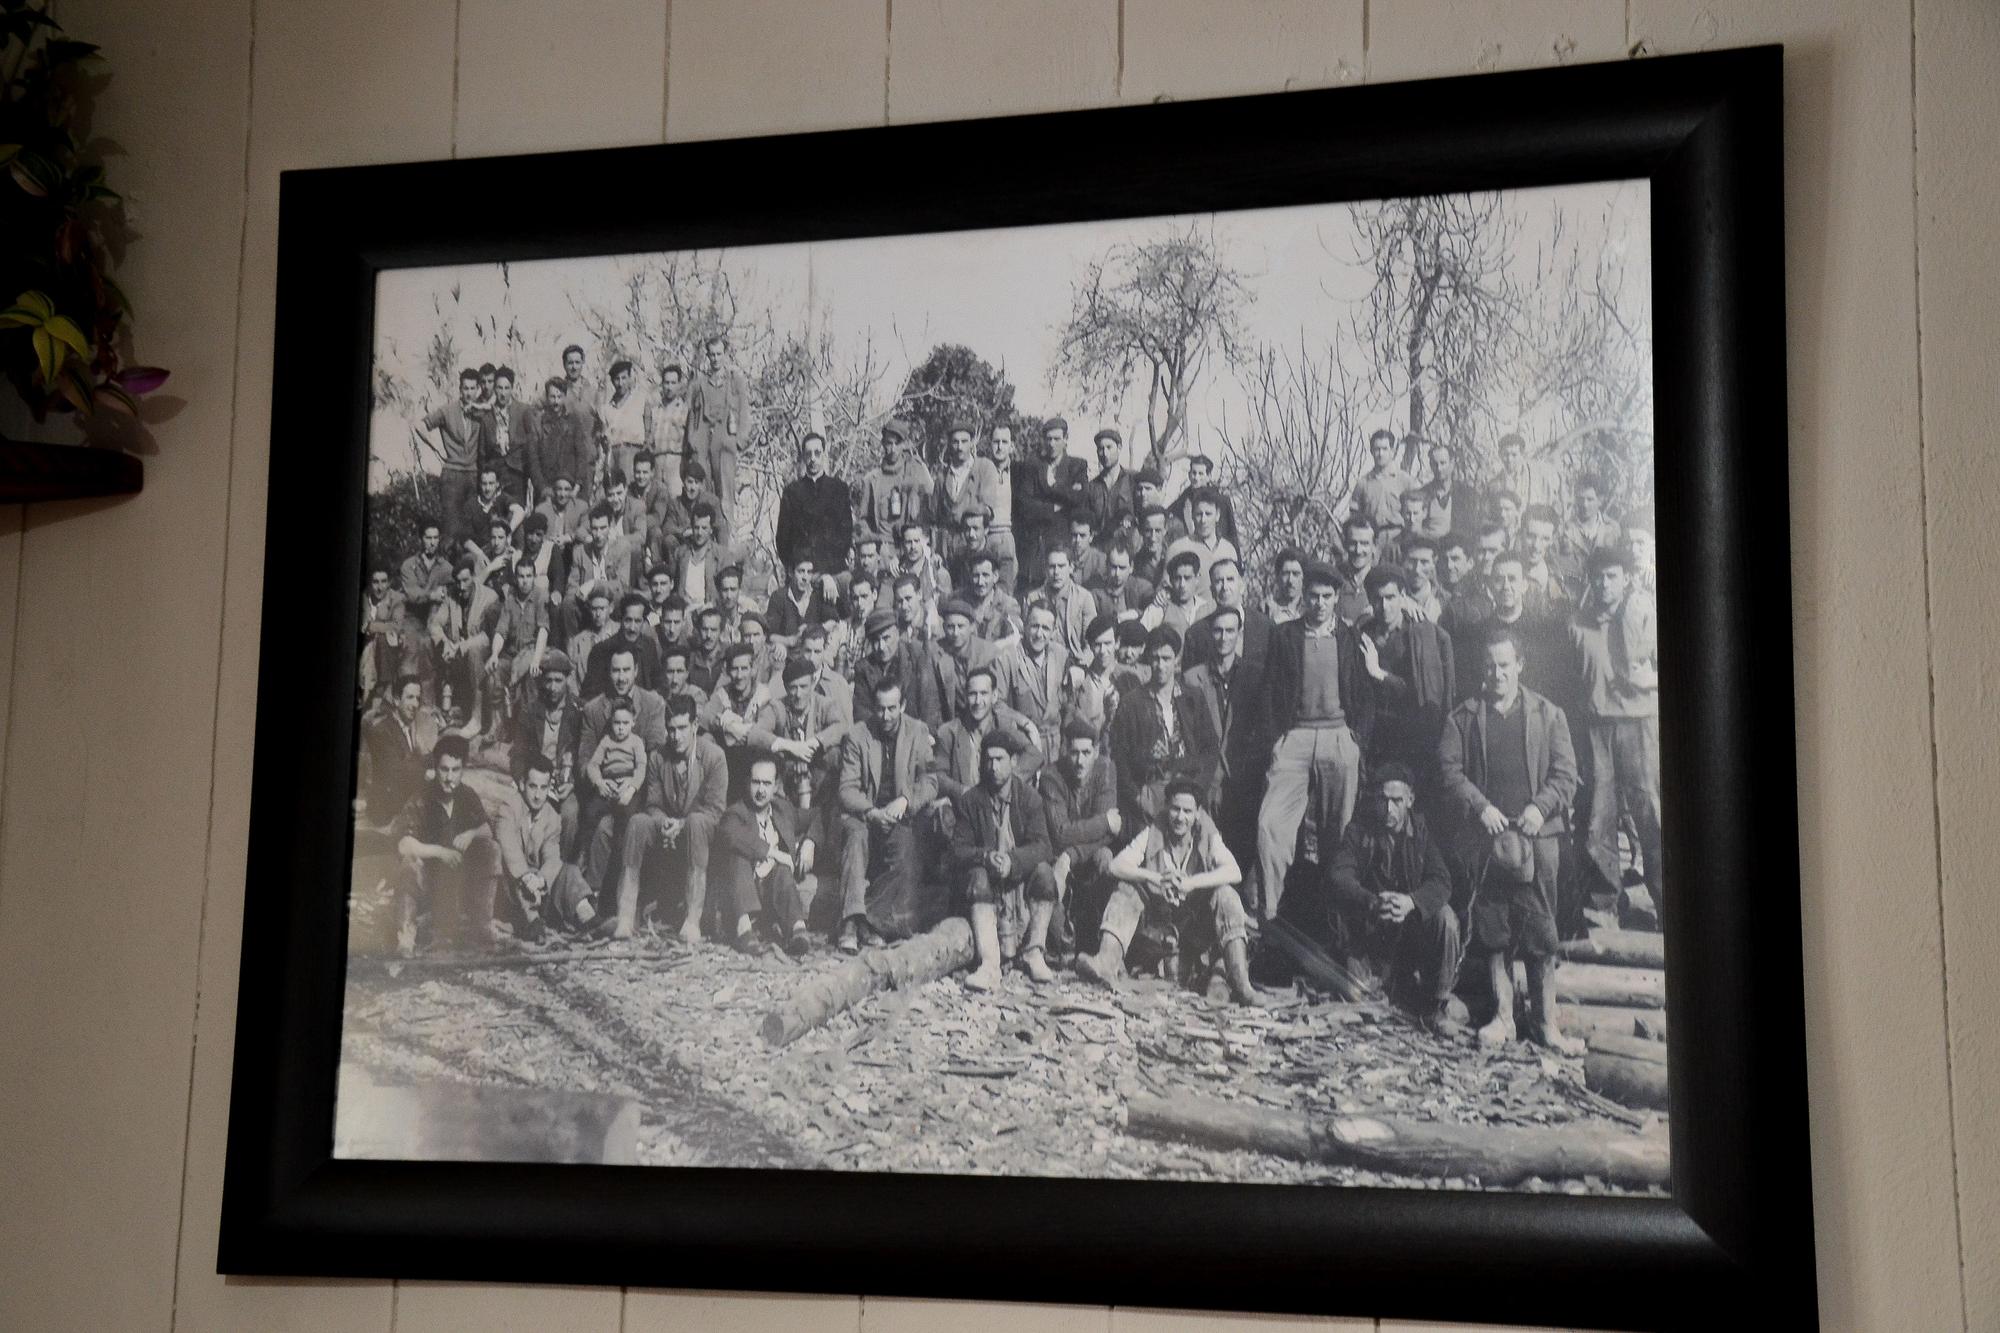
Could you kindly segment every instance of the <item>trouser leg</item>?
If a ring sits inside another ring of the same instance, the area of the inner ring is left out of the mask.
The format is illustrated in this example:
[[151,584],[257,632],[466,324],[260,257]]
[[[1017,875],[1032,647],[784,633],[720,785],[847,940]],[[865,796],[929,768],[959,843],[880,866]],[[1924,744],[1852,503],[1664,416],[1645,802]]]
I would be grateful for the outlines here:
[[1106,905],[1100,926],[1100,934],[1117,940],[1120,949],[1128,951],[1144,914],[1144,900],[1138,889],[1129,884],[1120,883],[1113,891]]
[[1331,861],[1333,849],[1338,846],[1355,809],[1360,777],[1360,751],[1351,731],[1342,726],[1312,732],[1312,803],[1319,860],[1323,864]]
[[[619,849],[615,894],[618,934],[628,937],[636,925],[642,874],[648,854],[658,843],[662,817],[651,810],[642,810],[627,819]],[[611,820],[607,817],[599,822],[599,837],[609,846]],[[598,897],[601,911],[606,899],[614,896],[607,883]]]
[[1001,587],[1011,592],[1017,587],[1020,570],[1019,557],[1013,533],[1009,531],[993,532],[989,537],[988,548],[995,558],[996,577]]
[[1299,825],[1306,811],[1310,773],[1308,758],[1312,741],[1309,734],[1295,729],[1281,738],[1274,749],[1258,817],[1257,847],[1264,920],[1275,917],[1287,874],[1295,854]]
[[1594,780],[1589,797],[1587,850],[1590,861],[1605,884],[1615,890],[1621,885],[1621,870],[1617,842],[1620,775],[1617,763],[1616,721],[1599,720],[1590,722],[1586,730]]
[[461,926],[465,940],[475,948],[490,948],[494,941],[494,909],[502,862],[497,844],[490,834],[477,833],[462,853],[459,871]]
[[842,920],[865,915],[870,846],[875,831],[861,819],[846,814],[841,821],[843,832],[841,862]]
[[698,813],[685,817],[681,838],[686,874],[686,922],[700,925],[707,900],[707,879],[711,840],[720,818],[712,814]]
[[1413,912],[1400,927],[1390,981],[1391,994],[1419,1011],[1435,1008],[1454,992],[1463,953],[1461,934],[1456,915],[1448,905],[1426,917],[1420,912]]
[[1645,880],[1657,911],[1663,909],[1663,862],[1658,717],[1634,719],[1621,727],[1625,741],[1619,752],[1619,785],[1627,809],[1633,819],[1639,840]]

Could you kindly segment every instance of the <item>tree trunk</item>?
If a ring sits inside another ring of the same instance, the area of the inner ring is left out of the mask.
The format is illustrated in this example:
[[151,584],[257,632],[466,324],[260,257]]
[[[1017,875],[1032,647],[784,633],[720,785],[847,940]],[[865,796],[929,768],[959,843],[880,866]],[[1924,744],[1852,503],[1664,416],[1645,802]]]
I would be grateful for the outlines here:
[[1640,1058],[1593,1049],[1585,1057],[1584,1074],[1587,1087],[1627,1106],[1665,1111],[1669,1109],[1668,1075],[1663,1046],[1661,1058]]
[[1602,1005],[1561,1003],[1557,1009],[1559,1022],[1566,1033],[1590,1039],[1597,1034],[1626,1038],[1641,1038],[1656,1042],[1665,1042],[1667,1032],[1666,1011]]
[[955,917],[920,935],[885,949],[871,950],[800,985],[783,1005],[764,1016],[761,1031],[768,1045],[779,1048],[884,989],[908,989],[973,965],[977,956],[967,920]]
[[1660,971],[1589,963],[1566,962],[1556,970],[1556,999],[1561,1002],[1654,1009],[1664,1009],[1664,973]]
[[1564,941],[1561,946],[1562,956],[1573,961],[1658,969],[1665,966],[1663,937],[1659,932],[1599,928],[1590,930],[1588,939]]
[[1620,1129],[1577,1123],[1558,1128],[1448,1124],[1369,1115],[1314,1116],[1189,1095],[1162,1097],[1139,1095],[1127,1103],[1127,1130],[1134,1133],[1426,1178],[1473,1177],[1486,1186],[1516,1185],[1528,1179],[1561,1180],[1593,1176],[1631,1188],[1668,1185],[1669,1149],[1665,1133],[1634,1134]]

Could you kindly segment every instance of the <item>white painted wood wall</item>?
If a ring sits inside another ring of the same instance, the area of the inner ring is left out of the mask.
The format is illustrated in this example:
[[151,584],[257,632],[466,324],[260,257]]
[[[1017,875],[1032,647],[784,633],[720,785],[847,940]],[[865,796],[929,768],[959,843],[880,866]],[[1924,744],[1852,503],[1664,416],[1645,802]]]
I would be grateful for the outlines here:
[[1822,1304],[1828,1328],[2000,1328],[2000,894],[1995,891],[2000,614],[1988,526],[2000,490],[1993,369],[1996,336],[2000,14],[1989,0],[1479,0],[568,0],[62,0],[62,18],[109,53],[115,72],[97,126],[127,152],[110,163],[142,240],[122,278],[138,305],[142,353],[173,368],[184,410],[159,429],[143,497],[0,513],[0,1327],[12,1329],[620,1330],[1263,1329],[1295,1321],[1050,1308],[422,1284],[226,1282],[213,1275],[242,899],[267,462],[277,174],[280,168],[635,143],[1384,80],[1770,41],[1788,43],[1788,262],[1794,583],[1808,1025]]

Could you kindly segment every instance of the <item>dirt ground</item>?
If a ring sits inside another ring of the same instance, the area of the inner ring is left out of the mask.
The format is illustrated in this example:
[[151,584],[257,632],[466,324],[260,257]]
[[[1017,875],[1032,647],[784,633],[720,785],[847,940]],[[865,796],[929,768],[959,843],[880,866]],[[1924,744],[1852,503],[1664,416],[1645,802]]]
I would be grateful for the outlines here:
[[[587,957],[527,966],[454,967],[358,958],[350,969],[343,1057],[385,1083],[448,1079],[616,1093],[641,1103],[640,1161],[655,1164],[1480,1188],[1477,1178],[1420,1179],[1143,1138],[1124,1131],[1124,1105],[1133,1094],[1188,1092],[1294,1111],[1369,1112],[1467,1124],[1558,1125],[1580,1121],[1628,1129],[1639,1119],[1583,1088],[1580,1063],[1519,1044],[1498,1052],[1439,1040],[1384,1005],[1338,1003],[1307,994],[1280,993],[1278,1009],[1252,1012],[1156,981],[1135,981],[1114,994],[1069,977],[1041,988],[1014,974],[996,996],[971,996],[951,977],[905,992],[882,993],[777,1052],[765,1046],[758,1025],[806,975],[842,961],[824,945],[803,962],[651,937],[637,942],[645,957]],[[1586,1193],[1622,1192],[1591,1179],[1529,1182],[1526,1189]]]

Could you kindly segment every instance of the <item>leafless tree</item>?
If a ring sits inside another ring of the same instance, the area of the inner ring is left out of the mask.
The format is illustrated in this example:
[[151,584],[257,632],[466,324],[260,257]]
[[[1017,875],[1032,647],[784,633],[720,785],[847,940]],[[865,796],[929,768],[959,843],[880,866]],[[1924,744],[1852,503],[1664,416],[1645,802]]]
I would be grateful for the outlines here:
[[1073,290],[1071,313],[1060,328],[1050,384],[1066,378],[1082,389],[1088,407],[1114,411],[1141,376],[1146,382],[1146,423],[1151,462],[1163,468],[1185,454],[1184,438],[1191,393],[1216,355],[1233,364],[1243,356],[1241,312],[1249,294],[1241,273],[1227,262],[1212,222],[1196,222],[1141,242],[1117,244],[1091,265]]

